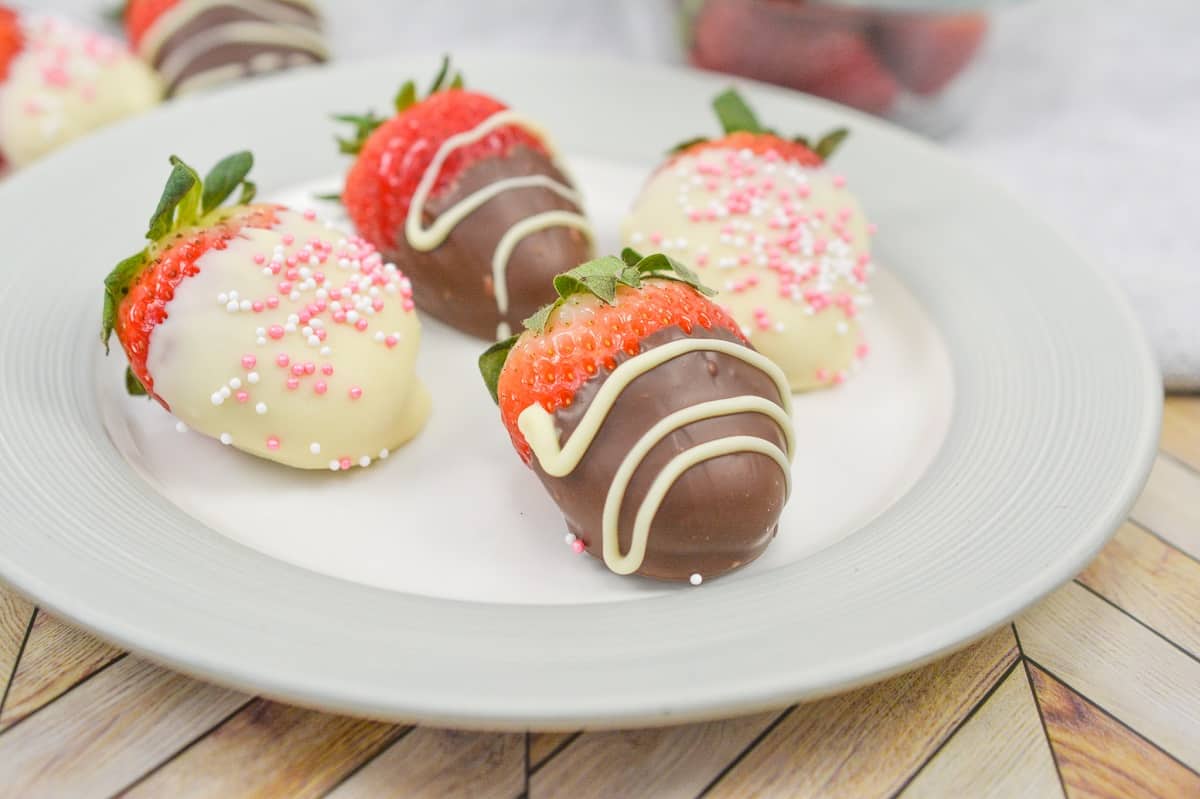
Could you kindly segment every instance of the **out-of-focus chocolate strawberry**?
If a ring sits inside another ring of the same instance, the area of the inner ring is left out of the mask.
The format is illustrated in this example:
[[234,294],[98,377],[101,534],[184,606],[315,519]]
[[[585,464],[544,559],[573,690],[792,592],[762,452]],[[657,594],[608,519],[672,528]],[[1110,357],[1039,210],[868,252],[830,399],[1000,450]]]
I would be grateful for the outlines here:
[[924,14],[896,13],[882,16],[875,28],[873,37],[881,59],[904,86],[917,94],[932,95],[941,91],[969,64],[985,37],[987,25],[986,17],[979,13],[948,14]]
[[857,9],[843,9],[774,0],[708,0],[696,11],[690,55],[696,66],[769,82],[815,94],[877,114],[887,113],[894,101],[899,86],[872,49],[868,36],[869,12]]

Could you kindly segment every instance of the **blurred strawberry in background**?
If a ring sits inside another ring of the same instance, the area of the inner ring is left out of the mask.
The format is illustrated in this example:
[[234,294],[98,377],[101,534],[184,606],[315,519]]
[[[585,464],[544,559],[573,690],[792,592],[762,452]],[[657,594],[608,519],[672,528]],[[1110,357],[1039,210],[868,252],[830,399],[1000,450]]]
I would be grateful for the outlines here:
[[[881,116],[897,116],[914,125],[913,108],[932,104],[972,62],[984,39],[987,27],[986,15],[976,12],[943,13],[918,9],[901,11],[800,0],[684,0],[680,8],[689,57],[694,66],[769,82],[817,95]],[[945,113],[931,115],[944,127]],[[915,127],[927,127],[917,118]]]

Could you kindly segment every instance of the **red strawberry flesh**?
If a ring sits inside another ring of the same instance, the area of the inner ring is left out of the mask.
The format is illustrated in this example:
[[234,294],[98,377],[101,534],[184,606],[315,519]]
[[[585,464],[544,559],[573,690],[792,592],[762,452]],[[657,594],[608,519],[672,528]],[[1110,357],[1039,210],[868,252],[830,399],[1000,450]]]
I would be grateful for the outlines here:
[[126,33],[132,48],[136,51],[140,45],[142,39],[154,23],[167,11],[178,4],[179,0],[129,0],[125,10],[124,18]]
[[0,83],[6,79],[11,62],[24,46],[24,38],[21,30],[16,12],[0,5]]

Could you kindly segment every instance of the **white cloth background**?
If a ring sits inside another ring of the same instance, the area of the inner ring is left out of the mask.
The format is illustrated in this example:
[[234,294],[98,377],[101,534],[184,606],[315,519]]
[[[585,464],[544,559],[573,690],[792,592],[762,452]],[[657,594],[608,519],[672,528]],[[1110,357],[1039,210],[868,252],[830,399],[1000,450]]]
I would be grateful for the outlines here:
[[[979,65],[993,76],[965,124],[947,136],[944,143],[1020,194],[1091,253],[1123,283],[1159,356],[1168,388],[1200,391],[1200,215],[1195,198],[1200,184],[1200,4],[1193,0],[1146,0],[1136,3],[1097,3],[1090,0],[1033,0],[1002,7]],[[471,46],[546,52],[585,52],[656,61],[682,61],[670,0],[468,0],[437,2],[414,0],[324,0],[335,57],[346,60],[383,55],[409,49],[447,51]],[[65,12],[94,23],[113,0],[27,0],[26,6]]]

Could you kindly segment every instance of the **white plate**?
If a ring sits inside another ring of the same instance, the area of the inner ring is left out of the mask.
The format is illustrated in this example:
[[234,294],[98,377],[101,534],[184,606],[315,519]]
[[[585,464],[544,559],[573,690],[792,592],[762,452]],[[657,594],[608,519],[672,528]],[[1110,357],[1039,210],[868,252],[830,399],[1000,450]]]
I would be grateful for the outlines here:
[[[351,475],[304,475],[252,460],[192,434],[177,434],[165,413],[120,395],[120,358],[101,359],[97,337],[101,277],[132,247],[162,184],[170,151],[201,165],[239,147],[256,151],[258,182],[273,196],[302,201],[313,185],[344,168],[332,148],[326,112],[381,106],[402,78],[429,70],[429,57],[302,72],[171,107],[89,139],[0,186],[7,256],[0,264],[0,477],[0,575],[43,605],[125,646],[199,676],[310,705],[380,717],[477,727],[592,727],[670,722],[753,710],[879,678],[953,648],[1001,623],[1078,570],[1117,526],[1140,489],[1155,448],[1160,407],[1159,378],[1137,325],[1111,285],[1029,211],[928,144],[867,117],[779,90],[748,89],[762,117],[784,130],[817,131],[850,121],[855,135],[837,158],[881,230],[875,245],[882,264],[870,325],[874,353],[861,374],[840,390],[798,398],[796,488],[777,540],[758,564],[693,590],[615,576],[561,544],[562,525],[549,501],[513,453],[473,367],[480,344],[428,321],[420,368],[436,398],[428,430],[385,463]],[[469,79],[547,123],[578,172],[593,212],[611,242],[616,220],[665,145],[711,129],[707,101],[725,82],[697,74],[600,62],[478,56],[461,59]],[[330,506],[353,513],[334,539],[322,519]]]

